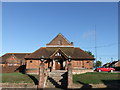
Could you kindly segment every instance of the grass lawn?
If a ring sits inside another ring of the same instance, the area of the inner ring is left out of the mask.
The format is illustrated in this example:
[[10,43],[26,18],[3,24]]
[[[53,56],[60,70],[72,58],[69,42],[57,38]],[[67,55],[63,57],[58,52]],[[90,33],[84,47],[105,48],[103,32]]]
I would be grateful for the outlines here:
[[[110,73],[106,72],[91,72],[93,73],[88,73],[76,75],[73,75],[73,83],[79,83],[81,82],[85,84],[97,84],[106,82],[107,83],[112,83],[110,82],[114,83],[118,83],[119,82],[120,84],[120,73],[112,73],[108,72]],[[29,76],[25,74],[17,73],[2,73],[4,74],[0,74],[1,77],[2,75],[2,82],[5,83],[31,83],[38,82],[38,75],[29,75]]]
[[19,73],[4,73],[0,74],[1,77],[2,75],[2,83],[34,83],[32,79],[31,79],[32,77],[35,81],[34,76],[37,80],[38,79],[38,75],[32,75],[31,77],[25,74]]
[[116,73],[104,72],[94,72],[90,73],[86,73],[77,75],[73,75],[73,83],[78,83],[91,84],[107,83],[120,83],[120,73]]

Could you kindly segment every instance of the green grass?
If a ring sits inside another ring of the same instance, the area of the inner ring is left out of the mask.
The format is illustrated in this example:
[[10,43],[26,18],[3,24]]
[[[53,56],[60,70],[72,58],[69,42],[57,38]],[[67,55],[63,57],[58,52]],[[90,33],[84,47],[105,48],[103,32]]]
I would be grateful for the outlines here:
[[73,83],[77,83],[81,82],[85,84],[97,84],[107,82],[111,81],[110,82],[110,83],[115,82],[113,83],[118,83],[119,82],[120,84],[120,73],[114,73],[102,72],[98,73],[100,72],[91,72],[93,73],[88,73],[76,75],[73,75]]
[[[2,74],[0,74],[0,77],[2,75],[2,83],[35,83],[33,81],[28,75],[19,73],[4,73]],[[38,79],[38,75],[31,75],[33,76],[37,79]]]
[[[91,73],[87,73],[83,74],[73,75],[73,83],[77,83],[81,82],[85,84],[96,84],[103,83],[103,81],[105,81],[109,83],[113,82],[114,83],[119,82],[120,84],[120,73],[114,73],[102,72],[98,73],[100,72],[95,72]],[[2,82],[5,83],[35,83],[33,81],[28,75],[19,73],[2,73],[4,74],[0,74],[1,77],[2,75]],[[34,76],[38,81],[38,75],[31,75]]]

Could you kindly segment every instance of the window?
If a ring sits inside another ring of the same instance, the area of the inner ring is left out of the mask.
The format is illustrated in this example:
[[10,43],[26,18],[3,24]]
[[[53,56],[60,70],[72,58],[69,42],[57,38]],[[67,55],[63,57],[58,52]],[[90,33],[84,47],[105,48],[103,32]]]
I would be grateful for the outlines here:
[[62,45],[62,41],[60,39],[58,42],[59,45]]
[[85,62],[88,63],[89,63],[89,61]]

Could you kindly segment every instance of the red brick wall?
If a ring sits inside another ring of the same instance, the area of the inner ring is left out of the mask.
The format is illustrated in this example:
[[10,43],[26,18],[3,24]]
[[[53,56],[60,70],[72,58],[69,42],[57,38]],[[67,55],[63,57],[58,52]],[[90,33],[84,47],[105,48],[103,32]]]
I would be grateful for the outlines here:
[[85,60],[84,63],[84,68],[91,69],[89,68],[93,68],[93,61],[87,60]]
[[[93,68],[93,61],[89,60],[73,60],[71,61],[72,67],[73,68],[80,68],[78,69],[83,68],[89,69]],[[26,63],[26,72],[29,73],[34,73],[38,72],[39,66],[41,62],[39,61],[41,60],[27,60]],[[46,70],[48,67],[48,63],[44,63],[44,65],[46,66],[44,66]],[[68,60],[67,62],[66,60],[66,70],[67,68]],[[45,62],[47,60],[43,61]]]
[[[39,68],[41,61],[39,60],[27,60],[26,65],[26,69],[28,69]],[[48,69],[48,63],[44,63],[46,69],[47,67]],[[45,59],[44,62],[46,61]]]
[[83,61],[73,60],[72,60],[71,64],[72,62],[72,66],[73,68],[76,67],[82,68],[82,64],[81,66],[82,62]]
[[87,68],[88,69],[93,68],[93,61],[87,60],[82,61],[84,60],[72,60],[71,63],[72,63],[72,67],[75,68]]
[[26,69],[35,68],[39,68],[40,62],[39,60],[27,60],[26,65]]
[[26,69],[26,73],[29,74],[29,73],[34,74],[39,74],[39,68],[35,69]]
[[19,66],[6,66],[2,67],[2,73],[8,73],[19,72],[19,70],[15,71]]

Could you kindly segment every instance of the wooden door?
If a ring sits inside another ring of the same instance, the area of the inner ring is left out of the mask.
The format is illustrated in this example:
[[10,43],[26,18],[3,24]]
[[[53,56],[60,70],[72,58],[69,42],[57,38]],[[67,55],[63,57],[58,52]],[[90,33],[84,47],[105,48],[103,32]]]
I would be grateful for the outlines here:
[[61,66],[59,62],[55,62],[55,68],[56,70],[60,70],[61,67],[59,66]]

